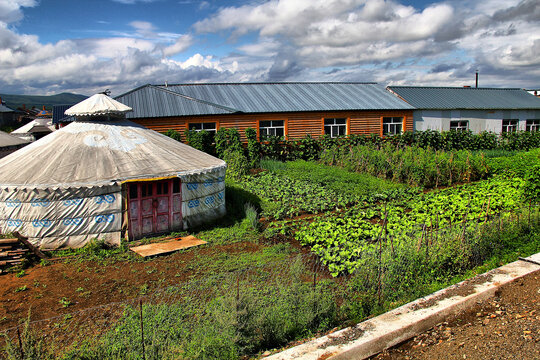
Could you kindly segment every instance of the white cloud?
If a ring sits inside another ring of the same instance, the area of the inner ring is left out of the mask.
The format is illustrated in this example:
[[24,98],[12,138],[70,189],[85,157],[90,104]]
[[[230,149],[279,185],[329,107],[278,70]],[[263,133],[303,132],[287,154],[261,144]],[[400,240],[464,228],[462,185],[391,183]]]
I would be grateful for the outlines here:
[[[213,15],[196,23],[193,28],[200,33],[225,33],[233,40],[243,35],[255,33],[260,37],[255,43],[239,45],[236,50],[258,62],[264,52],[274,60],[267,73],[269,80],[275,73],[280,80],[295,79],[324,74],[318,68],[345,67],[354,68],[356,75],[342,68],[325,74],[324,78],[347,76],[369,75],[357,67],[372,63],[374,71],[381,71],[393,77],[382,77],[386,81],[401,81],[406,78],[416,83],[420,81],[433,82],[461,83],[469,78],[471,69],[478,68],[485,71],[498,71],[508,82],[507,86],[515,86],[515,82],[526,80],[522,86],[539,83],[537,69],[540,59],[540,26],[537,20],[540,13],[540,3],[536,0],[457,0],[432,3],[422,10],[391,0],[347,0],[343,1],[313,0],[271,0],[235,7],[222,8]],[[449,65],[445,71],[431,71],[437,63],[446,62],[450,56],[458,59],[455,65]],[[511,71],[521,71],[520,75],[510,76]],[[523,72],[530,73],[530,77],[523,76]]]
[[21,8],[24,7],[33,7],[37,5],[37,0],[0,0],[0,23],[4,23],[7,24],[11,23],[16,22],[22,19],[23,15]]
[[186,50],[193,44],[194,40],[192,36],[190,35],[182,35],[176,39],[175,43],[171,45],[164,48],[163,51],[164,56],[168,57],[171,56],[175,55],[182,52]]
[[[536,0],[456,0],[435,2],[422,9],[404,5],[394,0],[260,0],[241,6],[220,8],[215,14],[194,24],[194,33],[188,34],[161,31],[160,26],[140,19],[131,21],[129,30],[106,38],[68,39],[49,44],[41,43],[37,35],[19,34],[12,26],[23,17],[24,7],[37,5],[35,0],[0,0],[0,88],[39,93],[66,91],[89,93],[111,87],[116,94],[146,83],[245,81],[375,81],[383,83],[418,85],[471,85],[474,81],[474,70],[479,68],[481,84],[495,86],[535,87],[540,83],[540,3]],[[239,44],[229,42],[232,51],[221,58],[198,50],[187,54],[188,49],[197,44],[202,33],[215,33],[233,40],[248,34]],[[128,4],[152,0],[116,0]]]

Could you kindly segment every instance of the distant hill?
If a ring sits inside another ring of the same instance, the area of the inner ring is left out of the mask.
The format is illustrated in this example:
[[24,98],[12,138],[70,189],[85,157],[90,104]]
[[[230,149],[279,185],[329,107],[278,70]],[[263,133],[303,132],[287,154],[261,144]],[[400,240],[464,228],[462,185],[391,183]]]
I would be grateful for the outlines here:
[[87,96],[70,93],[62,93],[55,95],[48,96],[32,95],[20,95],[0,94],[0,96],[6,105],[12,109],[16,109],[24,104],[27,108],[31,108],[34,106],[40,110],[44,105],[48,110],[52,110],[52,105],[75,104],[87,98]]

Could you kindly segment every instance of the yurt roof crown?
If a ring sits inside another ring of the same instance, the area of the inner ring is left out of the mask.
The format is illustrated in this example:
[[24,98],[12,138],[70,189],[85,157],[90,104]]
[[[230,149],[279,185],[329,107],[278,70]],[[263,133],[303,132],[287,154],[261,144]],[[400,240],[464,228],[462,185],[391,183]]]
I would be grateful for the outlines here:
[[108,96],[106,92],[96,94],[81,102],[71,107],[65,111],[65,115],[78,117],[82,117],[86,119],[90,117],[94,118],[99,117],[104,117],[111,118],[109,117],[123,118],[126,113],[132,111],[132,108],[117,101]]

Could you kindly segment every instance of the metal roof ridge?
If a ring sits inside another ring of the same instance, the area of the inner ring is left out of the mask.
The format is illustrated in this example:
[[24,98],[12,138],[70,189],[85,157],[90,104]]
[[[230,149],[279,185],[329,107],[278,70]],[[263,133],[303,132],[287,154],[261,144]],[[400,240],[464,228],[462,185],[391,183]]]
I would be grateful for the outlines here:
[[143,88],[153,86],[150,84],[145,84],[128,91],[124,93],[114,97],[113,99],[118,100],[118,98],[122,97],[137,91]]
[[400,85],[390,85],[386,87],[389,88],[405,88],[426,89],[455,89],[476,90],[521,90],[525,91],[525,89],[519,88],[506,88],[484,87],[461,87],[439,86],[422,86]]
[[159,86],[148,84],[149,87],[162,91],[169,93],[172,95],[179,96],[188,100],[198,102],[207,105],[215,107],[234,113],[243,112],[240,110],[236,109],[225,106],[207,101],[205,100],[195,98],[176,92],[170,90],[166,88]]
[[378,82],[341,82],[337,81],[321,82],[308,82],[295,81],[291,82],[227,82],[219,83],[215,82],[207,83],[190,83],[166,84],[162,84],[150,85],[153,86],[160,87],[183,86],[195,86],[218,85],[277,85],[300,84],[348,84],[371,85],[378,85]]

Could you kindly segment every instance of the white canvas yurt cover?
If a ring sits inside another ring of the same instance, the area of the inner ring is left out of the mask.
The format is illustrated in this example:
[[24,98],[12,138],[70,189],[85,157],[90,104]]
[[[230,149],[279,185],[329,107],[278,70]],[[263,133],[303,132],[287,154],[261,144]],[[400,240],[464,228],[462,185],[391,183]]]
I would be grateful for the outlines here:
[[[78,120],[0,160],[0,233],[18,231],[44,250],[65,247],[80,247],[93,238],[103,239],[114,244],[119,244],[121,235],[126,233],[131,217],[137,218],[137,214],[129,214],[128,186],[133,183],[146,184],[165,179],[175,179],[180,184],[177,191],[181,201],[171,206],[170,213],[176,215],[168,230],[184,229],[225,215],[225,162],[154,131],[124,119],[96,119],[88,116],[88,120]],[[148,201],[141,206],[153,206]],[[133,208],[132,213],[144,208]]]

